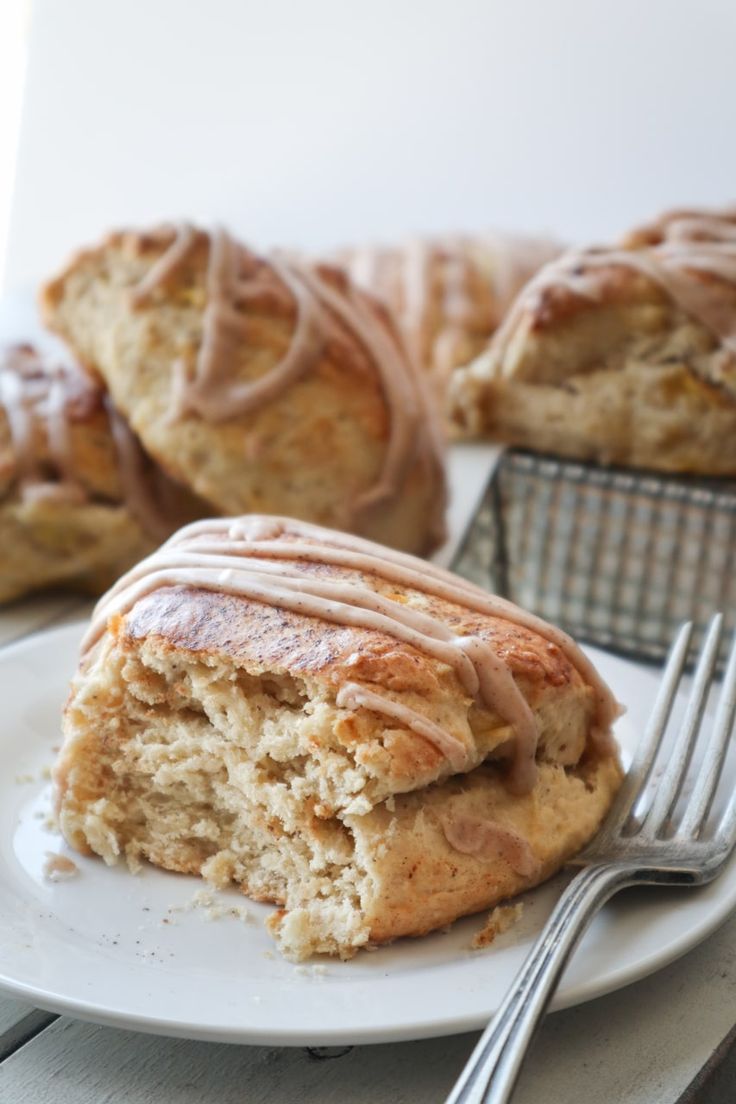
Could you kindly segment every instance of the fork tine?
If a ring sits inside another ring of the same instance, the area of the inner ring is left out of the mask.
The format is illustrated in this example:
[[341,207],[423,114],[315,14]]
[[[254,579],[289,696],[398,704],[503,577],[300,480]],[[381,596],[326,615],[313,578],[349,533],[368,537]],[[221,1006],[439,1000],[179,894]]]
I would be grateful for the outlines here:
[[647,782],[664,736],[687,657],[693,630],[693,622],[684,622],[680,628],[672,645],[657,693],[656,699],[645,730],[612,810],[604,825],[603,835],[607,838],[617,833],[625,823],[635,803]]
[[736,792],[734,792],[731,797],[725,812],[716,830],[716,838],[718,842],[723,844],[728,852],[732,851],[736,845]]
[[731,738],[736,712],[736,634],[735,632],[724,676],[714,724],[699,772],[697,781],[678,829],[678,834],[685,836],[698,836],[709,812],[719,781]]
[[667,765],[659,782],[654,799],[641,824],[647,824],[650,834],[659,834],[672,813],[681,790],[682,784],[691,760],[694,747],[700,730],[702,718],[717,661],[723,618],[722,614],[716,614],[710,621],[705,641],[700,653],[684,719],[679,731]]

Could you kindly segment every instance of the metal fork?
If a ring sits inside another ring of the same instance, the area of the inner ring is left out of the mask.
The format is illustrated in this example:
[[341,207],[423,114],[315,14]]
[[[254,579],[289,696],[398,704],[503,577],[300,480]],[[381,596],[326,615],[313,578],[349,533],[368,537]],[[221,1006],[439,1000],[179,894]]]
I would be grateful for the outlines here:
[[[615,802],[597,837],[573,862],[584,865],[562,895],[493,1020],[485,1030],[445,1104],[503,1104],[510,1098],[531,1038],[544,1013],[566,965],[596,913],[617,891],[632,885],[697,886],[713,880],[722,871],[736,843],[736,792],[714,829],[705,829],[729,745],[736,709],[736,637],[727,662],[713,728],[689,794],[683,799],[684,809],[675,815],[701,728],[707,699],[715,674],[723,625],[721,613],[711,619],[695,670],[683,720],[665,756],[661,756],[663,741],[686,664],[693,630],[692,622],[684,624],[675,638],[646,731]],[[660,777],[653,778],[660,757],[665,759]]]

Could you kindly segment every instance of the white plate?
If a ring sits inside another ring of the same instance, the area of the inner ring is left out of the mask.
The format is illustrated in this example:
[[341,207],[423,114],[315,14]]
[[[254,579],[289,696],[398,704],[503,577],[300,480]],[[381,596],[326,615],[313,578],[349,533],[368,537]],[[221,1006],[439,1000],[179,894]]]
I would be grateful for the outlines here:
[[[566,875],[527,895],[523,920],[482,953],[469,950],[470,939],[483,921],[477,917],[458,922],[450,932],[397,943],[349,961],[296,967],[277,956],[262,923],[270,908],[246,902],[236,891],[216,895],[223,904],[249,907],[250,922],[231,916],[210,920],[201,908],[185,909],[202,885],[201,880],[147,868],[138,876],[74,855],[81,874],[65,882],[51,883],[41,873],[46,850],[69,853],[60,838],[43,826],[50,799],[47,769],[59,740],[59,716],[81,629],[75,625],[45,633],[4,650],[0,664],[2,739],[0,746],[0,987],[41,1007],[98,1022],[164,1034],[230,1042],[296,1045],[393,1041],[461,1032],[483,1025],[494,1011],[565,882]],[[629,891],[606,908],[584,940],[561,984],[554,1007],[570,1006],[625,985],[666,964],[707,936],[736,904],[736,863],[716,882],[698,891]],[[630,711],[619,724],[618,737],[629,750],[651,703],[657,680],[654,672],[591,649],[592,657]],[[736,777],[736,763],[726,767]]]

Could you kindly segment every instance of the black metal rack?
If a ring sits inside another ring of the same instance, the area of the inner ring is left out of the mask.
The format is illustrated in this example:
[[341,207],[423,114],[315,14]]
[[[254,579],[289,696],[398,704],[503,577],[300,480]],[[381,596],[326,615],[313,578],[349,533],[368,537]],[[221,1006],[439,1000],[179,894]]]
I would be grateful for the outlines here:
[[618,469],[511,450],[501,456],[453,565],[459,574],[524,606],[579,638],[635,658],[661,661],[678,625],[686,618],[695,621],[699,634],[714,609],[725,611],[727,630],[736,628],[736,482]]

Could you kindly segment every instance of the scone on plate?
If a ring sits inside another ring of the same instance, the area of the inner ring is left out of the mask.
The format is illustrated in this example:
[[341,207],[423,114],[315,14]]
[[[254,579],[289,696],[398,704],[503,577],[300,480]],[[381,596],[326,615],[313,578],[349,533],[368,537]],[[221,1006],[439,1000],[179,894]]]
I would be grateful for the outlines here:
[[[354,280],[382,300],[394,313],[413,356],[428,375],[443,409],[452,373],[482,352],[519,290],[542,265],[560,253],[562,246],[550,240],[493,232],[471,235],[447,235],[430,238],[418,238],[396,246],[370,245],[338,251],[334,258]],[[450,423],[453,430],[463,430],[462,423]]]
[[136,866],[144,859],[170,870],[199,874],[220,886],[235,882],[249,897],[279,905],[269,925],[285,955],[298,960],[318,951],[348,957],[363,946],[426,933],[545,880],[595,833],[620,783],[621,770],[610,732],[618,707],[588,660],[565,634],[507,602],[425,562],[359,538],[284,518],[248,516],[189,525],[119,582],[98,604],[64,716],[64,743],[55,770],[59,824],[72,847]]
[[621,247],[572,250],[543,268],[522,291],[486,353],[454,377],[452,398],[455,414],[473,433],[516,445],[566,456],[668,471],[714,475],[736,475],[736,226],[733,213],[674,212],[628,236]]
[[73,364],[54,362],[28,344],[0,348],[0,602],[5,602],[44,587],[60,584],[99,594],[132,564],[145,555],[183,523],[212,511],[183,489],[173,484],[143,454],[137,441],[99,387]]
[[113,401],[161,467],[225,514],[259,511],[284,513],[363,534],[414,552],[428,552],[442,538],[445,495],[441,441],[426,391],[385,309],[351,284],[342,271],[325,265],[308,265],[282,255],[258,256],[221,229],[212,234],[184,225],[145,232],[114,232],[97,247],[80,253],[42,292],[45,321],[68,343],[85,367],[105,381]]

